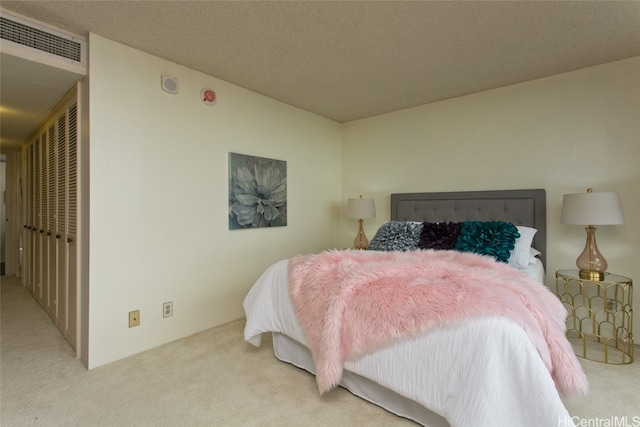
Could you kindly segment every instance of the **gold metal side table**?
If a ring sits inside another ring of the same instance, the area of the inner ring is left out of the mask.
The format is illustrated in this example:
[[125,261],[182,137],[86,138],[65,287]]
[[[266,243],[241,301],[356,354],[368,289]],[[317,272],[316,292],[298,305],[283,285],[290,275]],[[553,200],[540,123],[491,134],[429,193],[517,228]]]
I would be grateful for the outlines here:
[[610,364],[627,364],[633,362],[634,346],[632,331],[632,298],[633,284],[630,278],[614,274],[606,273],[604,279],[600,281],[580,278],[578,270],[557,270],[556,275],[556,294],[568,310],[567,327],[567,336],[574,346],[577,356],[587,359]]

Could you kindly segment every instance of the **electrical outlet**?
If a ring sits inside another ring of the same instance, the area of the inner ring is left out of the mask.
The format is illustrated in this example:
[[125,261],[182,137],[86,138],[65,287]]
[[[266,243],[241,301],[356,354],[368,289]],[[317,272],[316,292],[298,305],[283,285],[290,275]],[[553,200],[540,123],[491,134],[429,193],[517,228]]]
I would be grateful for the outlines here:
[[164,318],[173,316],[173,302],[171,301],[167,302],[166,301],[163,305],[163,316]]
[[617,302],[614,300],[610,300],[608,301],[607,310],[610,311],[617,311]]
[[140,324],[140,310],[137,310],[129,312],[129,328],[139,326]]

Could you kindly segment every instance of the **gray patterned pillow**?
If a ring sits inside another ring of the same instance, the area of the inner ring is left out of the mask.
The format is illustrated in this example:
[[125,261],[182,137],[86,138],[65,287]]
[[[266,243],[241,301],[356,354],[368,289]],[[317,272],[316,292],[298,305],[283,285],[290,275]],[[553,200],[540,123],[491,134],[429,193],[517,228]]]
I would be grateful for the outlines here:
[[418,249],[418,245],[423,225],[422,223],[403,221],[389,221],[382,225],[373,238],[370,243],[368,250],[386,251],[409,251]]

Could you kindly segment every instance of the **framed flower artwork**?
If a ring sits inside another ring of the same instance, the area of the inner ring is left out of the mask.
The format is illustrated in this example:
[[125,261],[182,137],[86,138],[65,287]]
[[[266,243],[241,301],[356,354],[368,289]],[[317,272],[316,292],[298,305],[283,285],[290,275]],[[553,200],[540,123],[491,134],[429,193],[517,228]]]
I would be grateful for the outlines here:
[[229,230],[283,226],[287,226],[287,172],[286,161],[272,159],[234,153],[229,153]]

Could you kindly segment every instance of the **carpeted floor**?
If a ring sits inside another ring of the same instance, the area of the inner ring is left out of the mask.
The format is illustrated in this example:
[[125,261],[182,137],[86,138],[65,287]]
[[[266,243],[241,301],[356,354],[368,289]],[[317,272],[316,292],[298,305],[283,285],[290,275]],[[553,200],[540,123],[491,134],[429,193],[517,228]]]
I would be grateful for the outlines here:
[[[15,277],[2,277],[1,316],[0,424],[4,427],[17,426],[350,426],[410,426],[416,424],[395,416],[354,396],[340,388],[322,396],[318,395],[314,378],[305,372],[276,360],[273,355],[270,339],[264,338],[260,349],[243,342],[244,318],[233,322],[90,371],[78,360],[46,314]],[[591,383],[591,393],[568,407],[575,420],[626,418],[629,425],[640,425],[640,365],[613,366],[581,360]]]

